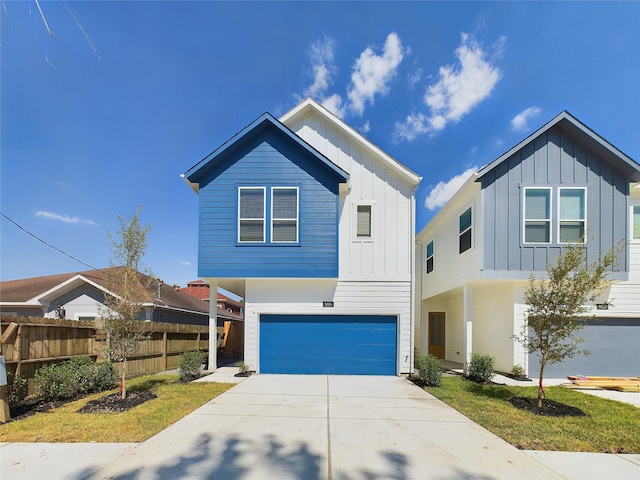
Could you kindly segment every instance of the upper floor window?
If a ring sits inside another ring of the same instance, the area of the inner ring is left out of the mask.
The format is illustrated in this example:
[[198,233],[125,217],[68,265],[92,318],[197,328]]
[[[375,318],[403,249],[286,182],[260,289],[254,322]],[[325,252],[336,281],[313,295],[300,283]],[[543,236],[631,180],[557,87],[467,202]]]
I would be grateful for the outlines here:
[[559,230],[559,243],[582,243],[585,241],[586,221],[586,190],[583,188],[559,188]]
[[359,238],[372,238],[371,218],[372,219],[372,205],[357,205],[357,217],[356,221],[357,225],[357,229],[356,236]]
[[525,188],[524,217],[524,243],[549,243],[551,240],[551,188]]
[[640,239],[640,206],[633,206],[633,239]]
[[272,242],[298,242],[298,187],[274,187],[272,190],[272,225],[271,238]]
[[431,241],[427,244],[426,249],[426,273],[431,273],[434,269],[434,241]]
[[459,253],[462,253],[471,248],[472,244],[472,209],[470,206],[465,212],[460,215],[459,220]]
[[239,199],[238,238],[239,242],[265,242],[265,218],[266,216],[265,187],[240,187],[238,191]]

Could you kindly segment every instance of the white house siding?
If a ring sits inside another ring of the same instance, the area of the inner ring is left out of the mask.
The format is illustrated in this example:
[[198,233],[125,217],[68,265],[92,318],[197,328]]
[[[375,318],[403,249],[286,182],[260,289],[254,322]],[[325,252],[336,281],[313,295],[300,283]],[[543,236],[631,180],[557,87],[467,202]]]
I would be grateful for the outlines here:
[[[348,193],[341,193],[341,205],[339,229],[339,252],[348,252],[339,256],[339,276],[341,280],[410,281],[414,232],[413,211],[413,187],[402,181],[398,173],[374,154],[365,149],[348,135],[340,132],[319,115],[308,112],[291,124],[287,124],[294,132],[350,175]],[[372,239],[357,239],[355,229],[356,207],[363,204],[372,206]]]
[[[479,277],[481,269],[482,239],[482,222],[480,216],[480,195],[479,184],[467,185],[465,193],[451,200],[419,236],[417,240],[418,246],[416,250],[420,258],[422,272],[418,297],[426,299],[473,281]],[[459,252],[459,215],[465,211],[468,207],[472,207],[472,248],[461,254]],[[434,241],[434,270],[427,275],[425,265],[425,248],[430,241]]]
[[[401,282],[362,282],[304,279],[291,280],[287,279],[247,279],[245,301],[245,361],[250,368],[259,372],[259,315],[269,313],[277,314],[378,315],[398,315],[398,353],[397,362],[400,374],[409,373],[411,368],[411,285],[409,281]],[[323,301],[334,301],[334,307],[322,307]]]

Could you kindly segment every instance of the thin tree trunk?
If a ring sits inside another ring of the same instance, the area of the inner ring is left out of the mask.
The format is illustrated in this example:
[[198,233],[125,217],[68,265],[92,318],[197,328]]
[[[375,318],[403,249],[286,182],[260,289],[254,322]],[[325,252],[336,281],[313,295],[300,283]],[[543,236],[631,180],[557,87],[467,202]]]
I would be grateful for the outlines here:
[[121,386],[121,399],[125,400],[126,396],[126,381],[125,383],[126,375],[126,360],[123,360],[121,367],[121,380],[120,378]]
[[545,365],[545,361],[541,359],[539,377],[538,404],[538,408],[542,408],[543,404],[543,400],[545,397],[545,393],[543,385],[543,374]]

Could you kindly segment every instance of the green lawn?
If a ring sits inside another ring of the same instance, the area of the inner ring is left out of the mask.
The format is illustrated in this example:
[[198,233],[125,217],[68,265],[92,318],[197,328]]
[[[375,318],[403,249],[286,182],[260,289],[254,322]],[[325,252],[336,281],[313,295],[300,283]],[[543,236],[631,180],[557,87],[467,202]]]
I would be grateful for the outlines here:
[[230,388],[235,385],[208,382],[196,383],[178,383],[178,375],[155,375],[141,377],[128,381],[127,386],[128,392],[152,390],[158,398],[146,402],[124,413],[100,414],[85,414],[76,412],[89,401],[114,392],[103,392],[89,396],[77,401],[68,403],[59,408],[5,424],[0,426],[0,442],[99,442],[103,443],[136,442],[144,441]]
[[640,409],[632,405],[605,399],[560,387],[549,387],[545,389],[547,399],[576,407],[587,413],[587,417],[549,417],[536,415],[516,408],[509,403],[509,399],[516,397],[537,397],[537,387],[527,387],[496,385],[480,385],[458,376],[442,378],[442,387],[427,387],[425,390],[462,413],[469,418],[518,448],[532,450],[621,453],[640,453]]

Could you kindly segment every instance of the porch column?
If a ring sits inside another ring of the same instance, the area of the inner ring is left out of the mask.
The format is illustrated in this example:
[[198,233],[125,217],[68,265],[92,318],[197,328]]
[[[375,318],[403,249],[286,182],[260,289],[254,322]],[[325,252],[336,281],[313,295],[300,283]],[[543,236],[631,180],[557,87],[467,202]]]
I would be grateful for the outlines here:
[[472,349],[472,293],[468,284],[463,285],[463,357],[464,365],[463,363],[464,372],[466,373],[471,359]]
[[218,284],[216,279],[207,279],[210,287],[209,310],[209,341],[208,364],[208,371],[213,372],[217,369],[217,293],[217,288]]

